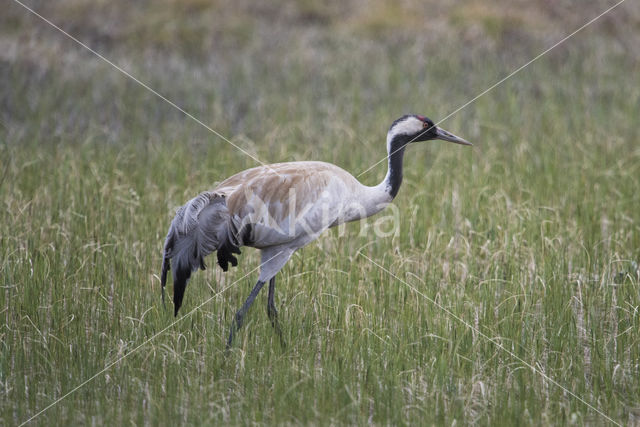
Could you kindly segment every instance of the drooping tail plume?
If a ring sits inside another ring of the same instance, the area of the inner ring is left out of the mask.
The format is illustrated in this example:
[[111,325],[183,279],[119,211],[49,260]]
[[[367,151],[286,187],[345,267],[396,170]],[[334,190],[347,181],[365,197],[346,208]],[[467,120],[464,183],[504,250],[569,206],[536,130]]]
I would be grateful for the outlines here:
[[204,257],[216,250],[227,237],[227,226],[229,214],[224,197],[211,192],[204,192],[199,195],[178,209],[169,229],[164,247],[161,281],[163,302],[168,270],[173,270],[174,302],[174,315],[177,315],[178,311],[181,306],[185,290],[191,274],[198,269],[205,269]]

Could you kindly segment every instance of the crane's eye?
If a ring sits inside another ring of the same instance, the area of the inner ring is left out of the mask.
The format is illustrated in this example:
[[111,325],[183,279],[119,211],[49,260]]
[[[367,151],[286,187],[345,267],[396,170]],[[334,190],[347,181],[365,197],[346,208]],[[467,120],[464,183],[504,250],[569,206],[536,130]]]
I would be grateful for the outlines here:
[[430,127],[429,123],[427,122],[423,122],[423,128],[427,128]]

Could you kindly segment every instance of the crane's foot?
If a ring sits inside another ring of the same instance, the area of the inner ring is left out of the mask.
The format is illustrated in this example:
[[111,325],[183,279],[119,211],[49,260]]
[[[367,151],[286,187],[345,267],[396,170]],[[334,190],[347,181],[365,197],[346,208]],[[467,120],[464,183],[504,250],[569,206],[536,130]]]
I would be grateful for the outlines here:
[[227,350],[229,350],[232,344],[235,333],[241,328],[243,321],[244,314],[241,308],[236,314],[232,323],[226,347]]
[[286,342],[283,336],[282,331],[278,323],[276,321],[275,328],[276,332],[279,338],[280,344],[283,349],[286,348]]
[[280,343],[283,348],[286,347],[286,343],[283,337],[279,322],[278,321],[278,312],[275,307],[271,302],[267,307],[267,312],[272,325],[279,337]]
[[267,310],[268,316],[271,321],[273,327],[276,327],[276,325],[278,321],[278,312],[274,305],[270,304],[267,306]]

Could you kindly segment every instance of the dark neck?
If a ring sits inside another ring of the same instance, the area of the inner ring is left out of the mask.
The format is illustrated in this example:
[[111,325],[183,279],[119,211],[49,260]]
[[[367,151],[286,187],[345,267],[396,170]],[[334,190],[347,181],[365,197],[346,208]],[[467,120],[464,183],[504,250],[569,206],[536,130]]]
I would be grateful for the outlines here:
[[392,141],[388,161],[388,171],[385,180],[386,186],[386,190],[392,198],[395,198],[399,191],[403,176],[403,161],[404,151],[406,147],[406,141],[400,140],[397,138]]

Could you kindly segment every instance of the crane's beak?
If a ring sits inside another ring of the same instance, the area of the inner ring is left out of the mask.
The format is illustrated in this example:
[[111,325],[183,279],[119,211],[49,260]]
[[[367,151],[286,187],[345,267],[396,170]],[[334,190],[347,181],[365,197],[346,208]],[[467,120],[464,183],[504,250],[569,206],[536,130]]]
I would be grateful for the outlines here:
[[437,135],[435,139],[438,139],[459,144],[464,145],[472,146],[473,144],[443,129],[436,127],[436,135]]

